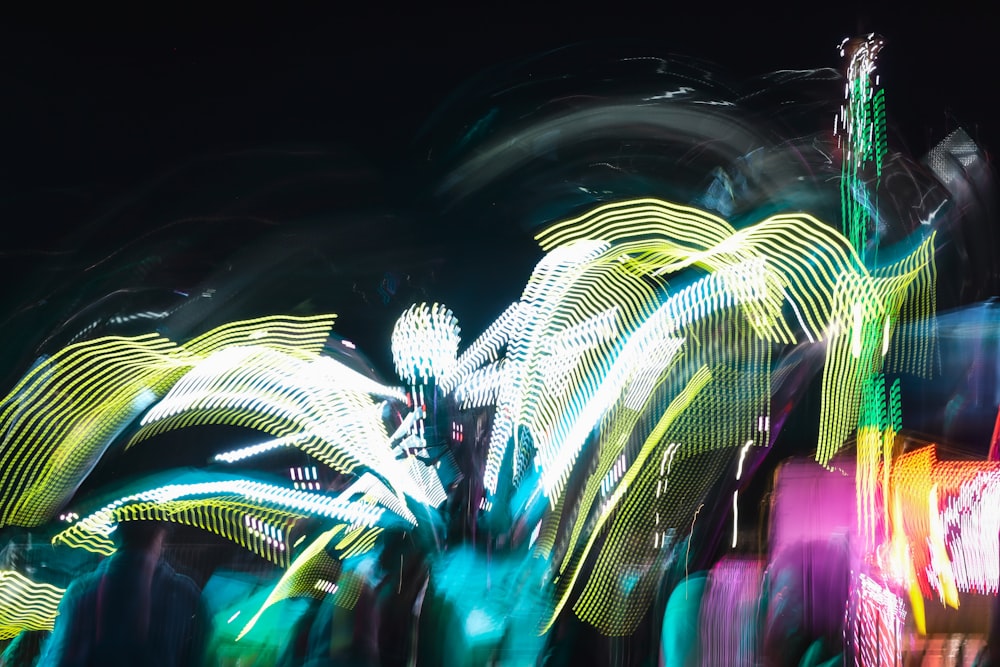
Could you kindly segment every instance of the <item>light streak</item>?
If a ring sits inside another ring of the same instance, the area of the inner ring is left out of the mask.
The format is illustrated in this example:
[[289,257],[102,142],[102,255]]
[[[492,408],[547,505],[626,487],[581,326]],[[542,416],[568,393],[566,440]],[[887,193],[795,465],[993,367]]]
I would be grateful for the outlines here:
[[738,531],[738,490],[733,492],[733,527],[731,548],[735,549],[737,545]]
[[11,639],[24,630],[52,630],[57,614],[58,606],[65,590],[53,585],[35,582],[14,570],[0,570],[0,641]]
[[857,586],[853,587],[857,598],[855,613],[851,629],[855,648],[855,667],[883,666],[888,667],[900,664],[903,649],[902,632],[905,619],[905,609],[902,601],[887,588],[865,574],[861,572]]
[[[367,529],[400,521],[412,527],[417,521],[403,504],[371,475],[366,475],[336,496],[293,489],[241,479],[161,486],[117,499],[83,518],[56,535],[52,542],[107,555],[116,550],[110,536],[119,521],[156,520],[193,526],[218,534],[278,565],[287,566],[292,558],[288,548],[289,534],[297,522],[307,518],[318,518],[349,523]],[[396,516],[387,515],[387,509]]]
[[108,337],[70,345],[33,367],[0,403],[0,426],[8,436],[0,460],[0,525],[36,526],[53,516],[98,461],[115,436],[204,357],[228,346],[245,345],[249,340],[272,349],[304,353],[321,348],[335,316],[305,318],[274,317],[227,324],[198,337],[181,346],[155,334],[133,337]]
[[[278,601],[292,597],[305,596],[317,598],[333,594],[336,603],[349,609],[353,607],[359,593],[360,584],[357,575],[349,572],[341,579],[343,567],[341,561],[361,555],[372,549],[382,529],[355,525],[339,524],[320,535],[299,554],[280,578],[255,614],[250,618],[236,637],[236,641],[241,640],[256,624],[264,612]],[[329,555],[328,550],[332,550],[335,556]]]
[[[378,471],[397,489],[423,503],[440,504],[440,481],[436,485],[409,462],[396,460],[382,416],[383,405],[372,397],[403,400],[404,394],[398,389],[381,385],[332,359],[313,355],[295,354],[250,345],[214,353],[178,381],[161,401],[146,414],[131,441],[133,445],[165,431],[200,424],[226,424],[253,428],[275,436],[274,445],[294,446],[335,471],[346,474],[360,474],[367,470]],[[224,453],[224,460],[236,460],[268,451],[270,445]]]
[[[793,330],[781,312],[781,302],[791,303],[798,327],[809,341],[827,341],[827,361],[823,373],[818,460],[825,465],[857,425],[858,396],[871,368],[879,367],[881,355],[864,334],[874,321],[882,333],[884,319],[918,321],[933,311],[933,235],[929,237],[905,259],[871,273],[864,267],[856,251],[844,236],[806,214],[782,214],[736,231],[722,219],[694,208],[651,199],[606,204],[582,216],[550,227],[538,236],[543,248],[561,247],[584,240],[612,243],[615,259],[625,251],[643,258],[630,261],[631,270],[653,275],[672,273],[693,266],[723,274],[732,267],[749,260],[765,274],[747,293],[757,299],[739,305],[747,311],[747,319],[763,340],[778,343],[797,343]],[[886,356],[891,368],[927,366],[933,351],[923,341],[920,346]]]
[[507,343],[511,335],[519,329],[522,321],[521,304],[517,301],[509,306],[458,358],[451,370],[439,378],[439,385],[444,393],[449,393],[466,380],[469,374],[486,364],[497,361],[500,351]]
[[[571,562],[568,556],[560,568],[560,577],[567,582],[561,586],[563,592],[557,600],[543,631],[549,628],[566,602],[575,581],[579,575],[582,563],[593,546],[605,522],[611,518],[611,512],[626,493],[630,485],[638,476],[648,458],[672,422],[707,384],[710,375],[703,369],[674,400],[658,421],[657,425],[646,440],[638,456],[613,494],[603,505],[595,527],[590,533],[583,547]],[[603,625],[599,607],[594,604],[612,579],[607,570],[607,563],[602,567],[600,561],[597,568],[592,574],[583,594],[574,608],[579,616],[596,624]]]
[[742,475],[744,461],[746,454],[748,450],[753,444],[753,440],[748,440],[743,446],[740,451],[736,476],[736,480],[739,481]]

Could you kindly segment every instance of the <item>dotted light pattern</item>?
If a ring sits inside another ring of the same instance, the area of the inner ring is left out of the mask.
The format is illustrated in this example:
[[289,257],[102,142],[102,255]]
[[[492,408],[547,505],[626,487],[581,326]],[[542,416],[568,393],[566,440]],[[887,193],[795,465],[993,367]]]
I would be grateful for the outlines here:
[[855,659],[854,663],[856,667],[895,667],[901,664],[903,651],[902,634],[906,616],[904,602],[888,588],[861,572],[857,586],[851,588],[856,597],[854,619],[851,627],[855,649]]
[[11,639],[23,631],[40,630],[52,630],[64,589],[52,585],[35,582],[14,570],[0,570],[0,641]]
[[875,274],[881,278],[890,278],[892,274],[913,276],[905,286],[900,285],[896,304],[898,315],[894,317],[886,317],[881,338],[875,326],[868,330],[868,335],[873,338],[876,346],[881,342],[885,362],[884,370],[889,373],[906,373],[929,379],[933,375],[936,356],[937,320],[933,316],[936,311],[937,275],[932,246],[928,241],[903,261],[877,270]]
[[462,410],[478,408],[496,404],[500,390],[507,374],[504,359],[496,362],[490,363],[464,375],[461,381],[454,390],[453,395]]
[[[574,609],[579,616],[609,635],[627,634],[644,611],[649,601],[647,594],[652,592],[651,574],[657,569],[647,564],[662,562],[662,555],[640,545],[638,549],[617,549],[613,547],[630,543],[635,539],[651,534],[648,495],[640,492],[648,489],[648,471],[657,467],[644,465],[656,452],[670,426],[710,381],[708,369],[701,369],[671,402],[644,443],[635,460],[622,477],[612,495],[602,501],[594,519],[584,532],[585,540],[562,564],[553,608],[546,626],[547,630],[567,602],[588,555],[608,522],[613,521],[612,532],[607,541],[612,547],[604,549]],[[623,588],[619,576],[630,563],[644,560],[641,571],[647,574]],[[622,514],[628,514],[625,521],[618,521],[613,511],[619,503],[626,504],[635,496],[647,501],[645,509],[630,505]],[[611,552],[628,557],[613,564],[607,556]],[[630,533],[624,525],[631,523],[633,529]]]
[[[608,257],[609,243],[583,242],[551,251],[535,269],[524,292],[516,334],[512,336],[507,353],[507,381],[501,386],[484,474],[484,485],[490,495],[495,494],[508,445],[518,446],[523,430],[532,440],[542,472],[542,487],[553,506],[565,483],[571,467],[590,430],[597,422],[610,392],[598,393],[620,346],[622,333],[633,331],[641,321],[652,315],[655,305],[655,289],[647,279],[620,269],[620,263]],[[512,470],[512,478],[521,471]]]
[[[290,559],[287,544],[287,535],[296,521],[306,518],[305,514],[265,508],[250,502],[242,502],[226,496],[209,496],[195,499],[154,502],[133,502],[106,515],[112,527],[123,521],[148,520],[168,522],[196,527],[219,535],[279,566],[287,566]],[[54,538],[54,542],[74,548],[83,548],[102,555],[111,555],[116,549],[110,535],[92,524],[85,527],[77,524],[63,531]]]
[[[845,101],[834,123],[840,148],[844,153],[842,164],[841,191],[844,229],[850,243],[859,253],[864,252],[870,233],[877,224],[877,195],[883,160],[887,152],[884,93],[875,74],[875,62],[884,42],[872,34],[863,39],[845,40],[841,46],[841,56],[849,58],[845,88]],[[865,181],[867,176],[875,176],[875,185],[869,198]]]
[[[622,494],[615,503],[600,508],[605,518],[597,527],[608,526],[592,570],[574,607],[578,616],[608,635],[629,635],[641,621],[656,593],[659,581],[658,574],[671,558],[677,557],[673,549],[677,537],[688,534],[697,518],[698,510],[693,499],[702,499],[709,493],[732,459],[732,450],[719,448],[702,452],[685,451],[683,444],[672,438],[686,411],[694,409],[710,390],[711,377],[695,376],[681,400],[687,403],[683,411],[653,429],[645,445],[648,456],[639,456],[619,483]],[[644,575],[631,582],[623,582],[620,572],[628,567]],[[587,555],[586,550],[579,549],[573,556],[581,567]]]
[[432,507],[439,507],[446,501],[448,497],[435,468],[428,465],[416,456],[407,456],[400,459],[400,463],[408,473],[407,479],[412,480],[420,490],[420,496],[425,504]]
[[359,594],[359,582],[349,575],[346,582],[339,580],[343,567],[342,561],[371,551],[382,528],[338,524],[320,535],[299,554],[276,584],[261,606],[245,625],[237,637],[237,641],[247,634],[254,626],[266,609],[281,600],[293,597],[307,596],[320,599],[332,593],[336,604],[351,609]]
[[291,354],[317,355],[322,351],[336,317],[334,314],[300,317],[280,315],[270,316],[224,324],[184,344],[184,348],[192,356],[202,359],[218,351],[226,348],[250,345],[269,348]]
[[[665,375],[670,371],[685,340],[678,336],[678,327],[693,317],[698,308],[690,308],[689,293],[699,291],[699,284],[672,299],[662,307],[630,337],[604,384],[604,389],[615,398],[602,420],[598,464],[588,479],[579,506],[585,512],[590,511],[596,501],[607,499],[623,475],[611,475],[617,466],[624,468],[628,461],[626,449],[634,430],[656,389],[662,384]],[[577,544],[586,522],[579,521],[573,527],[569,540],[569,544]],[[701,434],[711,441],[713,433],[711,428]],[[720,419],[712,419],[711,423],[725,426]],[[696,363],[698,345],[696,349],[690,362]],[[708,277],[699,283],[711,282],[714,278]],[[547,540],[539,545],[547,549]],[[562,568],[568,564],[568,560],[563,560]]]
[[[581,567],[600,535],[604,539],[593,570],[573,606],[578,615],[607,634],[627,634],[640,619],[653,595],[653,582],[639,575],[622,584],[621,571],[649,572],[649,562],[663,562],[674,536],[691,530],[690,498],[705,494],[731,459],[731,451],[768,443],[771,345],[824,342],[826,351],[817,459],[825,466],[858,424],[865,384],[881,368],[890,349],[931,357],[931,348],[912,346],[896,329],[902,319],[910,324],[933,310],[933,235],[900,261],[871,273],[843,235],[806,214],[778,215],[737,231],[722,219],[702,211],[650,198],[604,205],[576,219],[553,225],[538,236],[548,254],[533,272],[509,337],[485,476],[487,495],[495,490],[507,449],[527,432],[536,448],[543,489],[553,510],[539,529],[536,551],[561,563],[553,619],[570,597]],[[566,477],[596,425],[596,458],[582,494],[567,507],[560,496]],[[667,291],[666,276],[691,269],[708,273],[682,290]],[[667,422],[656,421],[682,395],[684,407]],[[638,344],[645,332],[663,348]],[[554,341],[572,342],[557,350]],[[494,385],[483,373],[483,387]],[[910,367],[931,364],[923,358]]]
[[513,331],[515,331],[521,318],[520,303],[516,302],[506,309],[458,358],[451,371],[442,375],[439,379],[439,386],[444,393],[450,393],[472,373],[483,366],[492,362],[497,362]]
[[882,543],[885,527],[890,524],[889,507],[886,503],[879,503],[879,499],[889,497],[890,487],[890,471],[895,450],[896,436],[902,427],[900,383],[897,377],[887,394],[885,384],[885,375],[878,374],[873,376],[864,391],[863,404],[857,437],[856,487],[859,525],[868,553],[873,553],[878,545]]
[[[925,275],[933,264],[933,247],[929,238],[907,258],[874,277],[850,276],[839,281],[834,292],[838,305],[838,318],[830,325],[840,333],[828,340],[821,388],[822,397],[817,457],[820,463],[826,464],[859,423],[864,388],[882,369],[887,347],[884,343],[886,327],[891,328],[898,319],[902,302],[915,282],[928,283]],[[934,301],[928,298],[919,309],[925,316],[933,313]],[[931,353],[930,349],[902,344],[916,353]]]
[[961,591],[987,595],[997,595],[1000,591],[1000,466],[993,466],[991,470],[978,472],[962,483],[956,495],[946,497],[941,513],[945,540],[957,587]]
[[[343,561],[363,556],[373,549],[384,527],[357,523],[336,525],[316,538],[298,555],[278,582],[260,608],[242,630],[239,637],[250,631],[265,610],[279,600],[301,596],[321,597],[332,594],[335,605],[350,609],[359,597],[363,579],[358,573],[344,570]],[[352,505],[364,509],[380,503],[415,527],[416,520],[400,499],[372,474],[365,473],[343,491],[341,498],[354,498]]]
[[[957,591],[947,556],[941,557],[943,532],[938,511],[940,492],[939,483],[949,481],[941,478],[934,446],[927,447],[900,455],[894,462],[890,474],[893,504],[899,507],[893,515],[890,540],[896,545],[891,550],[893,561],[888,569],[910,586],[916,585],[925,598],[937,597],[951,606],[958,606]],[[956,480],[950,482],[957,491]],[[949,495],[946,488],[943,495]]]
[[1000,589],[1000,463],[991,461],[938,461],[933,445],[897,457],[891,473],[893,497],[900,507],[891,538],[895,544],[893,571],[907,571],[899,561],[909,559],[912,563],[911,576],[925,598],[937,597],[954,606],[958,604],[957,591],[996,595]]
[[156,394],[163,391],[190,367],[174,343],[155,335],[136,338],[107,338],[71,346],[33,368],[4,400],[0,425],[5,435],[0,463],[0,525],[38,526],[55,514],[101,457],[115,435],[146,408]]
[[295,433],[283,437],[270,439],[265,442],[239,448],[218,454],[213,457],[215,461],[227,463],[233,463],[264,454],[277,449],[292,446],[297,443],[308,439],[313,434],[307,433]]
[[121,498],[84,517],[55,536],[52,542],[108,555],[116,549],[110,536],[119,522],[135,520],[156,520],[194,526],[222,536],[278,565],[287,567],[290,562],[289,534],[295,523],[304,519],[317,517],[371,527],[384,520],[385,510],[367,502],[355,502],[351,498],[365,488],[350,488],[339,496],[331,496],[244,480],[229,480],[202,483],[167,485]]
[[296,353],[319,352],[333,322],[334,315],[308,318],[272,317],[230,324],[207,333],[182,346],[155,334],[133,337],[109,337],[73,344],[35,365],[0,403],[0,428],[6,435],[0,453],[0,525],[38,526],[51,518],[68,499],[99,460],[115,436],[161,396],[183,375],[207,356],[226,347],[252,344]]
[[[933,309],[935,296],[933,288],[934,268],[931,262],[929,269],[895,295],[895,308],[886,309],[882,336],[875,326],[866,329],[859,323],[865,319],[864,306],[858,304],[851,342],[852,356],[863,361],[852,368],[854,384],[865,386],[858,424],[856,482],[859,525],[867,553],[874,553],[881,542],[879,527],[890,525],[891,506],[885,502],[879,514],[876,495],[889,498],[889,474],[896,435],[901,427],[898,379],[893,385],[887,402],[884,377],[873,350],[880,347],[883,358],[889,352],[891,329],[919,328],[918,336],[907,336],[920,347],[916,354],[905,345],[893,346],[893,354],[885,365],[886,369],[929,375],[934,331],[933,324],[918,324],[922,318],[914,313],[914,305],[922,302],[925,313]],[[845,40],[841,45],[841,56],[847,58],[845,100],[833,125],[842,152],[841,197],[842,227],[849,242],[860,256],[878,257],[879,193],[883,161],[887,152],[884,92],[875,71],[875,63],[884,42],[871,33],[862,39]],[[957,604],[957,594],[951,593],[950,578],[942,571],[936,580],[941,582],[943,596]],[[935,539],[930,553],[943,564],[947,561],[940,539]],[[915,602],[917,623],[923,625],[922,603]],[[929,526],[934,527],[939,523],[932,515]],[[907,580],[912,581],[911,573],[903,570]]]
[[[614,244],[606,256],[616,258],[621,269],[655,277],[695,267],[724,276],[734,297],[741,302],[745,317],[760,338],[773,343],[790,344],[801,342],[794,331],[810,342],[826,341],[817,460],[825,466],[857,426],[863,383],[883,365],[885,331],[894,332],[906,300],[917,301],[903,312],[910,323],[933,313],[933,233],[902,260],[873,272],[863,266],[856,251],[842,234],[806,214],[777,215],[737,231],[720,218],[700,210],[653,199],[641,199],[601,206],[584,216],[548,227],[539,237],[543,249],[563,248],[582,243]],[[904,353],[928,358],[932,348],[901,343]],[[909,364],[926,369],[932,361],[923,357]],[[749,282],[743,279],[748,273],[758,276]],[[911,325],[905,332],[916,333]]]
[[397,319],[391,337],[391,344],[394,364],[398,376],[411,385],[425,384],[430,379],[449,375],[455,366],[460,340],[460,329],[452,311],[439,304],[414,304]]
[[[294,446],[334,470],[346,474],[359,474],[365,470],[377,471],[395,489],[425,504],[441,504],[443,492],[439,480],[426,478],[407,460],[398,460],[392,450],[382,413],[382,405],[372,397],[406,400],[401,390],[380,385],[332,359],[250,346],[225,350],[212,355],[177,382],[161,402],[147,412],[131,442],[135,443],[165,431],[201,424],[226,424],[252,428],[273,436],[283,446]],[[228,459],[236,460],[271,450],[270,445],[257,445],[225,454]]]
[[392,491],[375,475],[365,472],[341,493],[341,497],[354,499],[368,504],[381,506],[397,515],[412,526],[417,526],[417,520],[406,505],[405,501]]

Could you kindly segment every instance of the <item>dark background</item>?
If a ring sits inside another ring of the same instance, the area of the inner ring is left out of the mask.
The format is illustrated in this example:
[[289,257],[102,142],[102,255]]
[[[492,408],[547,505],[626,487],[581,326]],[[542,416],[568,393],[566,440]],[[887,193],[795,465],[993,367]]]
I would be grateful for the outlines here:
[[[664,2],[655,4],[603,3],[598,10],[579,5],[404,4],[338,3],[337,10],[181,10],[164,5],[119,12],[65,14],[53,8],[45,17],[9,17],[3,24],[0,184],[6,237],[2,246],[48,247],[56,239],[40,231],[69,229],[86,221],[111,199],[133,191],[165,170],[200,155],[279,144],[347,145],[380,166],[398,157],[433,111],[464,81],[488,68],[571,43],[625,38],[658,44],[664,50],[711,60],[739,76],[786,68],[840,67],[836,48],[842,38],[875,29],[888,39],[880,61],[890,116],[914,154],[921,154],[959,123],[988,144],[997,144],[996,97],[997,27],[988,11],[961,2],[867,8],[868,3],[721,4]],[[48,210],[54,200],[64,200],[65,209]]]

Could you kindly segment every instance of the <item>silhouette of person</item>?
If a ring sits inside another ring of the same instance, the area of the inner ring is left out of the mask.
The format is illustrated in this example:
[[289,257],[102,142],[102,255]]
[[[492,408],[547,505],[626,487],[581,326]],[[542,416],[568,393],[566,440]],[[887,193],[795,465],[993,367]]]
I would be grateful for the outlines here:
[[161,558],[167,526],[155,522],[127,521],[119,524],[120,548],[93,572],[72,582],[63,597],[53,631],[39,662],[40,667],[63,667],[143,665],[170,667],[200,663],[203,619],[199,588],[191,579],[176,572]]

